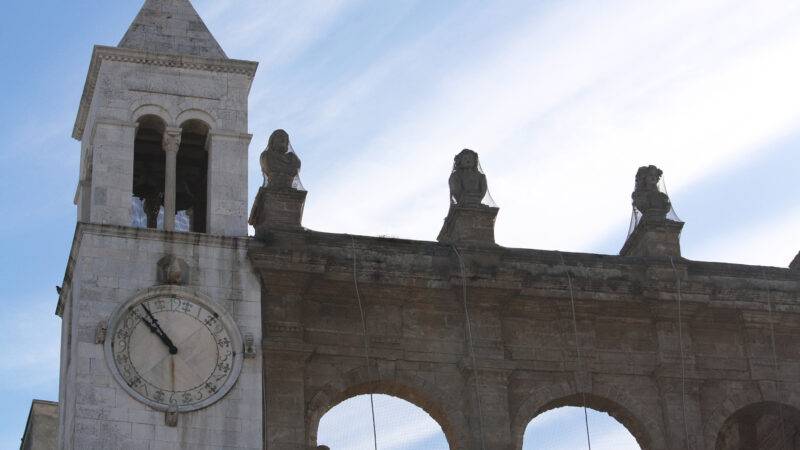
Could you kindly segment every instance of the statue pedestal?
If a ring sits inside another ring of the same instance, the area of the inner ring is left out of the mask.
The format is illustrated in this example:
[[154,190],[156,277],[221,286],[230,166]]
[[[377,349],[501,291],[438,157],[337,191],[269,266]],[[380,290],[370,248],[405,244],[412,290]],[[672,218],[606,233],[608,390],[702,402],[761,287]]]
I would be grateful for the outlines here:
[[623,247],[620,251],[620,255],[625,256],[670,256],[681,257],[680,244],[680,234],[684,224],[683,222],[678,222],[666,219],[647,220],[643,218],[627,239]]
[[495,244],[494,233],[494,229],[495,221],[499,208],[482,205],[470,206],[465,206],[451,205],[447,217],[445,218],[443,226],[436,240],[443,243],[462,243]]
[[250,224],[254,226],[256,238],[262,239],[269,228],[300,228],[307,191],[302,191],[291,189],[270,189],[266,187],[261,187],[258,192],[251,211]]

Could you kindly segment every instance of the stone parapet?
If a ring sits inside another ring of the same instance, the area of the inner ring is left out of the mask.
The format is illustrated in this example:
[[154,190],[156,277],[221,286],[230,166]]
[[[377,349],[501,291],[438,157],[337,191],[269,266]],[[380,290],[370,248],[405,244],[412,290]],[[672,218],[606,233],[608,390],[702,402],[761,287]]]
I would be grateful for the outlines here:
[[443,226],[436,240],[443,243],[460,243],[495,244],[494,231],[495,219],[500,208],[483,205],[467,206],[451,205],[447,217],[445,218]]
[[680,234],[683,227],[684,223],[670,220],[647,220],[644,217],[628,237],[620,252],[620,256],[637,256],[641,257],[654,256],[670,256],[681,257],[680,244]]

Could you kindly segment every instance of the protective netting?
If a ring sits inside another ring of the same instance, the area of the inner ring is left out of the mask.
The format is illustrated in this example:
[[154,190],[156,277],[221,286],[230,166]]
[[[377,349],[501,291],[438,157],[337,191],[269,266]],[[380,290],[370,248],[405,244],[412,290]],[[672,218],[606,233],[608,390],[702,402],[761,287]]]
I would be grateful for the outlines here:
[[[641,221],[643,214],[637,207],[632,205],[632,212],[628,232],[628,236],[630,236]],[[677,215],[670,201],[670,207],[666,215],[666,219],[677,222],[683,222]],[[668,197],[664,176],[662,174],[657,184],[658,192],[662,193]],[[634,186],[634,191],[636,191],[637,187],[635,181]]]
[[[413,404],[397,397],[381,394],[373,394],[373,400],[375,411],[377,434],[377,445],[380,450],[448,450],[449,446],[441,426],[425,411]],[[317,445],[326,445],[333,450],[370,450],[374,448],[369,395],[358,395],[342,402],[331,409],[320,419],[317,437]]]
[[[479,191],[485,189],[485,193],[479,199],[478,203],[492,207],[498,207],[493,199],[489,191],[485,173],[483,170],[477,155],[474,151],[466,149],[459,154],[454,161],[451,173],[450,203],[454,205],[459,203],[458,199],[455,197],[453,187],[453,177],[459,172],[466,172],[465,178],[464,182],[471,185],[474,190]],[[459,166],[459,156],[465,152],[470,152],[474,157],[474,162],[477,175],[471,174],[471,169],[465,170]],[[468,191],[465,195],[469,196],[474,193]],[[467,203],[471,203],[469,200]]]
[[[300,169],[298,166],[297,172],[292,181],[291,187],[296,190],[305,191],[305,189],[299,177]],[[299,161],[299,157],[290,142],[288,145],[288,149],[286,153],[294,155]],[[262,170],[263,181],[262,186],[265,187],[267,186],[269,181],[266,173]]]

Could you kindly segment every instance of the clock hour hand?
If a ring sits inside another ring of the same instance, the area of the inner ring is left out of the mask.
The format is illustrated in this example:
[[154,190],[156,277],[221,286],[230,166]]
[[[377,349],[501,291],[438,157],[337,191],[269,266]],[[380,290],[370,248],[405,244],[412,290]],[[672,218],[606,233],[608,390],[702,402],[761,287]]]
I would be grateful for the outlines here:
[[148,326],[149,329],[161,339],[164,344],[168,347],[170,354],[176,354],[178,351],[177,347],[173,344],[171,340],[166,334],[160,326],[157,320],[146,305],[142,304],[143,309],[149,317],[149,320],[142,318],[144,323]]

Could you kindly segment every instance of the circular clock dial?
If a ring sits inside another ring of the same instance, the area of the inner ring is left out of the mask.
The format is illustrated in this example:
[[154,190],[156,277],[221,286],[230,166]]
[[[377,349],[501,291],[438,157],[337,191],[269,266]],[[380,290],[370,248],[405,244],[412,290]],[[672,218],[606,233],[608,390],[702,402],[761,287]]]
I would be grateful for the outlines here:
[[165,409],[174,402],[180,410],[185,411],[202,408],[219,398],[232,386],[241,365],[241,355],[237,351],[241,345],[238,333],[222,313],[216,311],[210,303],[184,296],[174,295],[156,295],[129,302],[119,310],[110,329],[110,354],[115,371],[123,385],[134,397],[159,409]]

